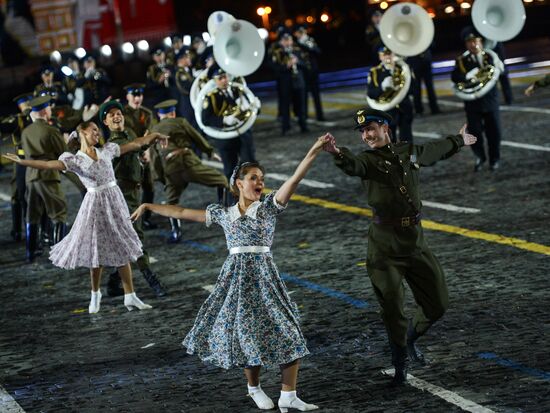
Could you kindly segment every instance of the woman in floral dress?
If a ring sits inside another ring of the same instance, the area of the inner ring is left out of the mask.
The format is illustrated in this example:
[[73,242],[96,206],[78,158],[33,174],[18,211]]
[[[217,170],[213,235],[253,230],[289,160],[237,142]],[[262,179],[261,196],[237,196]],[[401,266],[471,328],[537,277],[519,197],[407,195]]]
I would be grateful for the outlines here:
[[132,215],[132,219],[137,219],[147,210],[168,217],[220,225],[225,233],[229,254],[223,266],[213,291],[199,311],[193,327],[182,343],[190,354],[197,354],[202,360],[226,369],[235,366],[244,367],[248,383],[248,393],[260,409],[272,409],[275,405],[260,387],[260,366],[280,365],[282,374],[282,389],[278,404],[281,411],[285,412],[292,408],[302,411],[318,409],[315,405],[303,402],[296,395],[296,385],[300,359],[309,353],[299,325],[298,312],[296,306],[291,300],[274,262],[270,249],[272,243],[277,215],[283,211],[299,183],[304,177],[327,140],[329,135],[324,135],[316,141],[291,177],[276,192],[272,192],[260,201],[264,185],[264,169],[256,162],[247,162],[236,167],[231,178],[231,190],[238,199],[238,203],[227,209],[219,205],[209,205],[206,210],[193,210],[172,205],[142,204]]
[[101,148],[96,148],[100,135],[97,125],[92,122],[83,122],[71,136],[80,140],[80,150],[75,154],[65,152],[56,160],[49,161],[20,159],[17,155],[11,154],[3,155],[7,158],[24,166],[40,169],[50,169],[75,172],[86,187],[87,191],[69,235],[51,248],[50,259],[54,265],[66,269],[81,267],[90,268],[92,292],[88,313],[96,313],[100,310],[101,292],[99,288],[103,266],[119,267],[125,293],[124,304],[130,311],[136,308],[141,310],[152,308],[137,297],[134,291],[130,261],[134,261],[142,255],[142,245],[131,223],[129,211],[116,181],[112,165],[112,159],[130,151],[139,150],[157,140],[165,141],[166,136],[155,133],[136,139],[130,143],[123,145],[108,143]]

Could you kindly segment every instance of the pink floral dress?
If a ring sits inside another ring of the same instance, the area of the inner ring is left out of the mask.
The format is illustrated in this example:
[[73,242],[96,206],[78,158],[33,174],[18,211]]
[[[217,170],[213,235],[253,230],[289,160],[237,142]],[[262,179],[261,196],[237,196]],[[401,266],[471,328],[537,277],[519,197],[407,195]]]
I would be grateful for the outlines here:
[[56,266],[67,269],[73,269],[77,267],[96,268],[103,266],[121,267],[131,261],[136,261],[142,254],[142,245],[132,225],[128,208],[124,198],[117,184],[112,165],[112,158],[120,156],[120,147],[113,143],[107,143],[101,149],[96,149],[98,159],[96,162],[86,154],[80,151],[73,155],[67,152],[62,154],[58,159],[65,164],[66,169],[77,174],[88,191],[83,200],[77,216],[69,233],[65,238],[51,248],[50,259]]

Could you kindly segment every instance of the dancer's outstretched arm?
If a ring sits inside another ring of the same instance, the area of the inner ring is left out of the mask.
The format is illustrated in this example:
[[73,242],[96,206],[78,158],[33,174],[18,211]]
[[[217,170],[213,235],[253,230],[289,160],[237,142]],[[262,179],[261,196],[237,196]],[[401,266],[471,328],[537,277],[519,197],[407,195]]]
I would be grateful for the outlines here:
[[317,139],[304,158],[300,163],[293,174],[279,189],[276,194],[276,201],[281,205],[286,205],[291,197],[294,193],[299,183],[303,179],[310,168],[313,162],[324,146],[329,140],[329,134],[325,134]]
[[167,205],[144,203],[139,206],[132,214],[130,218],[135,222],[147,210],[159,215],[171,218],[188,220],[189,221],[202,222],[202,223],[206,222],[206,210],[199,210],[184,208],[177,205]]
[[158,133],[159,132],[150,133],[149,134],[147,130],[145,136],[137,138],[130,142],[125,144],[120,145],[120,156],[128,152],[133,151],[141,150],[144,146],[148,146],[152,144],[157,141],[161,142],[160,143],[161,147],[166,147],[168,143],[169,136]]
[[30,167],[37,169],[50,170],[57,170],[62,171],[66,169],[64,163],[58,160],[52,160],[48,161],[44,160],[31,160],[23,159],[16,155],[11,153],[6,154],[2,155],[3,157],[19,164],[23,166]]

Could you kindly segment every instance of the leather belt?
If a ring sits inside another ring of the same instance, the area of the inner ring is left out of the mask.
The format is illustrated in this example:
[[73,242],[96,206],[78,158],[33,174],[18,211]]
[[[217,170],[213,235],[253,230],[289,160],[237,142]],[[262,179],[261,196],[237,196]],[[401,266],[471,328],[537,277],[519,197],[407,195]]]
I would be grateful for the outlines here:
[[418,225],[421,221],[421,213],[413,216],[408,216],[397,218],[388,218],[382,217],[375,215],[373,219],[373,222],[380,225],[385,225],[397,227],[408,227]]
[[112,181],[106,184],[100,185],[96,187],[87,187],[87,191],[92,193],[99,192],[106,189],[117,186],[117,182],[116,181]]
[[231,247],[229,251],[230,255],[242,253],[269,253],[270,251],[270,247],[266,246],[241,246],[239,247]]

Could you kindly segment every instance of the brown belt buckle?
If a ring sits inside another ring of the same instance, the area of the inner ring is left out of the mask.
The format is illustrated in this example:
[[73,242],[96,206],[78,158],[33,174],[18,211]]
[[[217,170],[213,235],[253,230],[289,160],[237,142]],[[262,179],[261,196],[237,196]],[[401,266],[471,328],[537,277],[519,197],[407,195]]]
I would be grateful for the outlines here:
[[403,194],[407,193],[407,190],[405,186],[403,185],[399,187],[400,192]]
[[401,220],[401,226],[403,227],[407,227],[411,225],[411,222],[410,217],[402,217]]

